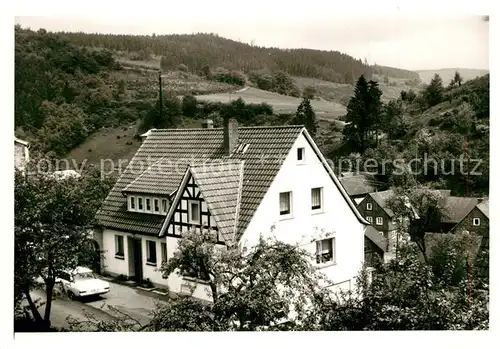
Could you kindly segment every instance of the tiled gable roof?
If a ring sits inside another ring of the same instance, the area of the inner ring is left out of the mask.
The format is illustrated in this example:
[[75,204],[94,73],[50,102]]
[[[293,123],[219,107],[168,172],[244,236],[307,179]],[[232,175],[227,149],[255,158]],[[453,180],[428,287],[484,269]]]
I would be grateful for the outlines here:
[[364,175],[352,175],[354,176],[341,177],[339,180],[347,192],[350,196],[354,196],[366,194],[377,191],[377,187],[371,179]]
[[[171,193],[177,189],[189,164],[197,164],[210,160],[224,158],[223,139],[223,128],[211,129],[172,129],[152,130],[151,134],[147,137],[106,199],[97,215],[98,223],[103,226],[123,230],[130,230],[148,234],[158,234],[165,218],[164,216],[127,212],[126,197],[122,193],[122,189],[137,190],[143,193],[160,194]],[[231,158],[244,160],[244,171],[237,231],[240,235],[245,229],[280,168],[283,161],[297,138],[303,130],[303,126],[279,126],[275,127],[242,127],[238,129],[240,143],[250,144],[245,153],[235,153]],[[154,170],[157,162],[160,167],[169,171],[166,175]]]
[[215,221],[220,232],[225,242],[234,241],[236,228],[238,219],[238,213],[241,200],[242,185],[243,179],[243,168],[244,162],[240,160],[233,160],[229,159],[222,162],[210,162],[189,168],[196,184],[200,190],[202,196],[206,203],[210,213]]
[[[150,180],[151,193],[155,193],[155,188],[161,187],[165,181],[163,192],[176,190],[191,158],[202,159],[223,157],[223,129],[165,129],[154,131],[146,138],[109,194],[96,216],[99,224],[106,227],[115,229],[157,235],[166,216],[149,214],[128,212],[126,198],[121,192],[146,170],[161,159],[166,159],[176,163],[175,171],[171,171],[166,175],[162,175],[160,171],[154,176],[145,175],[144,179]],[[147,184],[141,184],[144,188]],[[163,163],[169,163],[165,160]]]
[[388,199],[393,196],[393,191],[391,190],[387,190],[385,191],[369,193],[368,195],[370,195],[377,204],[387,213],[389,217],[393,217],[394,216],[394,212],[388,207]]
[[489,219],[489,201],[490,200],[486,199],[485,200],[479,203],[476,207]]
[[461,221],[478,203],[478,198],[463,197],[447,196],[445,202],[443,223],[457,223]]

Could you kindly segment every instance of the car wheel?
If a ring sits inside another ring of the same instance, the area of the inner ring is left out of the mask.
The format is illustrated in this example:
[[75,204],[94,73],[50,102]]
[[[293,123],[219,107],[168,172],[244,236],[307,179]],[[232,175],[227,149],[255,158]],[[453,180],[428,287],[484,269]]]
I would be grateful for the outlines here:
[[67,294],[70,300],[75,300],[75,298],[76,298],[74,293],[70,290],[68,288],[67,293]]

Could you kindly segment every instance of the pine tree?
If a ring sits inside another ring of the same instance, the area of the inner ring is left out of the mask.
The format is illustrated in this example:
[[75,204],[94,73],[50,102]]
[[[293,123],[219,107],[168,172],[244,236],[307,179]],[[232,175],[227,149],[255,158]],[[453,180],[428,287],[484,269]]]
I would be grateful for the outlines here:
[[346,122],[348,123],[344,128],[344,141],[350,144],[350,148],[354,151],[362,153],[370,146],[370,133],[375,133],[377,139],[381,121],[382,105],[381,98],[382,92],[378,86],[378,83],[372,80],[368,82],[362,74],[355,85],[354,95],[350,100],[347,109]]
[[460,85],[461,87],[461,83],[463,82],[463,79],[458,71],[456,71],[454,76],[453,80],[456,86],[457,83],[459,87]]
[[429,107],[439,104],[443,100],[443,96],[444,90],[442,78],[437,74],[435,74],[429,85],[428,85],[424,91],[424,97]]
[[317,123],[315,113],[311,105],[310,98],[304,97],[301,103],[298,107],[297,110],[294,123],[304,125],[311,136],[315,137],[317,130]]

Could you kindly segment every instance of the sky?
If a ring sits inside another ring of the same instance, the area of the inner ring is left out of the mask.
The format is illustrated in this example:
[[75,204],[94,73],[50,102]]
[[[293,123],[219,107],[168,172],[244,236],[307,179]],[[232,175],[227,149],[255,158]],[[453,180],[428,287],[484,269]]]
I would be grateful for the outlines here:
[[203,9],[193,5],[191,10],[180,16],[178,11],[154,12],[110,16],[106,13],[39,16],[17,16],[14,22],[33,29],[44,28],[50,31],[75,31],[126,34],[163,34],[207,32],[216,33],[224,37],[261,46],[287,48],[305,48],[340,51],[373,64],[384,65],[413,70],[448,68],[466,68],[489,69],[489,22],[484,21],[484,17],[476,14],[428,15],[389,11],[385,14],[378,13],[369,16],[365,13],[360,15],[340,13],[336,14],[327,10],[305,11],[300,8],[277,16],[273,11],[247,11],[246,15],[239,9],[227,8],[222,12],[207,8]]

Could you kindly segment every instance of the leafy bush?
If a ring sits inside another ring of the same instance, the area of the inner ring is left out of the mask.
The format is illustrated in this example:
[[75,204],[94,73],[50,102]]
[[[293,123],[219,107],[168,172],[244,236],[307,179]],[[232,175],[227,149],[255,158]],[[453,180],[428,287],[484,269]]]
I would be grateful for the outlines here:
[[246,77],[242,72],[238,71],[230,71],[224,68],[219,67],[214,70],[211,74],[212,78],[213,79],[220,82],[237,85],[242,86],[244,85],[246,81]]

